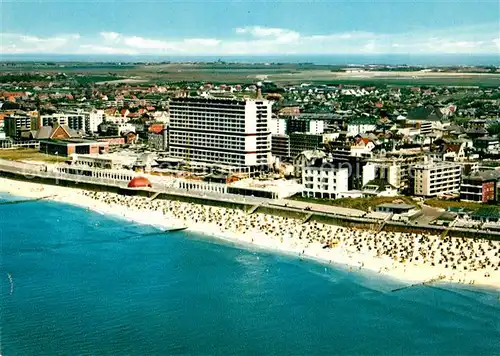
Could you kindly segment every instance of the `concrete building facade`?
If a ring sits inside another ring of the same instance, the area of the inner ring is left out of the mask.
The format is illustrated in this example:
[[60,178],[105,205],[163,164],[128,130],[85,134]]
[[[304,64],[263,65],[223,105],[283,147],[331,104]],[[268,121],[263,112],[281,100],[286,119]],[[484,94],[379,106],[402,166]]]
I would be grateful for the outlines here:
[[271,163],[271,135],[270,128],[272,103],[266,100],[243,100],[221,99],[187,98],[173,98],[170,103],[169,150],[171,156],[189,161],[195,161],[232,166],[239,166],[252,167],[256,170],[260,167],[269,167]]
[[303,188],[302,197],[336,199],[340,193],[348,191],[348,180],[349,170],[346,168],[338,168],[334,165],[327,162],[320,165],[308,166],[302,170],[302,176]]
[[411,168],[410,176],[412,192],[414,196],[434,197],[442,195],[458,193],[460,191],[461,177],[461,166],[458,164],[450,162],[431,162],[427,163],[415,165]]
[[460,189],[460,199],[465,201],[480,202],[486,203],[489,202],[498,202],[500,199],[500,172],[493,170],[491,171],[482,171],[463,177]]
[[39,121],[39,127],[46,126],[51,126],[55,123],[62,125],[66,125],[73,130],[81,132],[90,132],[90,119],[84,113],[76,112],[72,112],[70,113],[55,113],[51,114],[41,115]]
[[22,130],[29,130],[29,131],[38,129],[36,117],[20,115],[13,115],[4,118],[4,129],[6,136],[16,139],[20,139]]
[[287,135],[272,135],[271,138],[271,144],[272,156],[282,158],[280,159],[285,159],[291,157],[290,142],[290,137]]

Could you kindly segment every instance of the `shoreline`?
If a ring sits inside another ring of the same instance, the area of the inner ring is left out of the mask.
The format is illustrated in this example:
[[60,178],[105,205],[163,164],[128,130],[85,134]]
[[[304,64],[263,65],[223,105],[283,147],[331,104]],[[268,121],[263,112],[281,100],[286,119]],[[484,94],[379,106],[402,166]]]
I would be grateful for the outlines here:
[[[476,270],[456,270],[439,265],[423,263],[418,259],[427,245],[438,248],[444,243],[449,249],[450,257],[464,252],[451,243],[449,247],[439,237],[427,235],[392,233],[377,234],[366,230],[357,230],[316,223],[301,224],[297,219],[270,216],[260,213],[248,215],[243,211],[224,208],[169,201],[154,200],[150,203],[146,197],[121,196],[113,193],[88,191],[82,189],[48,185],[0,178],[0,191],[13,195],[36,199],[41,198],[77,206],[103,214],[145,225],[149,225],[163,230],[186,226],[188,231],[230,242],[243,248],[256,248],[289,256],[309,259],[322,264],[336,266],[351,271],[359,270],[381,275],[408,285],[421,284],[431,281],[439,281],[462,285],[471,284],[500,290],[500,280],[499,261],[500,241],[487,241],[471,242],[474,246],[471,255],[477,251],[482,251],[488,254],[487,261],[492,261],[497,270],[490,266]],[[403,251],[417,258],[410,261],[398,261],[390,256],[393,246],[408,248],[408,242],[412,251]],[[384,234],[387,235],[388,247],[386,252]],[[380,255],[382,243],[384,248]],[[402,246],[397,246],[398,240]],[[424,241],[421,246],[418,241]],[[376,247],[378,252],[374,254]]]

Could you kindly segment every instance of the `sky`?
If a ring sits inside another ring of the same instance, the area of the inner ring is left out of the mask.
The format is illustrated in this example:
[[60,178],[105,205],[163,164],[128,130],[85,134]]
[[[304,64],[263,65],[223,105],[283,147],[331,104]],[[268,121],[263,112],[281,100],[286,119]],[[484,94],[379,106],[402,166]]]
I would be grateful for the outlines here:
[[370,0],[251,0],[142,0],[0,0],[0,54],[60,54],[201,55],[273,55],[296,54],[495,54],[500,54],[500,2],[495,0]]

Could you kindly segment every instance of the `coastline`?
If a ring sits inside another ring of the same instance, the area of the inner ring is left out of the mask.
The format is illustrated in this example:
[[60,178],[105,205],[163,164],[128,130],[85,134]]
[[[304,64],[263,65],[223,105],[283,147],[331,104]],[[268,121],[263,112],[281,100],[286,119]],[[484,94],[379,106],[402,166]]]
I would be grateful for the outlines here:
[[[357,251],[339,239],[339,243],[326,249],[324,244],[301,237],[309,234],[322,234],[325,238],[353,232],[332,225],[312,224],[308,223],[303,225],[293,219],[276,217],[257,213],[252,215],[251,227],[238,225],[233,221],[235,216],[241,221],[249,220],[244,211],[230,211],[225,208],[202,206],[189,203],[157,202],[148,205],[147,198],[135,198],[143,200],[137,204],[124,205],[121,197],[111,193],[96,193],[79,189],[0,178],[0,192],[34,199],[43,197],[49,200],[70,204],[122,219],[166,230],[170,228],[186,226],[189,231],[227,241],[242,247],[254,247],[268,251],[314,260],[321,263],[335,265],[351,270],[364,270],[394,279],[408,285],[440,280],[446,282],[477,285],[500,290],[500,272],[491,268],[486,268],[475,271],[458,271],[439,265],[432,266],[420,263],[399,262],[387,256],[376,257],[369,250]],[[367,231],[354,231],[366,240],[375,233]],[[154,208],[150,205],[158,205],[169,204],[168,209]],[[283,230],[283,225],[287,231],[279,237],[274,229]],[[208,222],[200,220],[200,214],[206,214]],[[132,196],[127,199],[133,201]]]

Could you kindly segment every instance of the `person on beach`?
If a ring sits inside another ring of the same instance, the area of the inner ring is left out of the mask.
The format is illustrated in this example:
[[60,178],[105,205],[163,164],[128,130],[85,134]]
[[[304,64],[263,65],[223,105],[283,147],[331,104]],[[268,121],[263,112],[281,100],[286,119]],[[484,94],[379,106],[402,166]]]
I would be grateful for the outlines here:
[[[500,264],[500,241],[476,240],[435,236],[418,233],[380,232],[340,227],[314,222],[303,223],[297,219],[255,213],[249,216],[242,210],[164,200],[149,201],[146,197],[131,196],[122,196],[114,193],[81,191],[83,195],[107,205],[132,210],[152,218],[152,211],[169,220],[173,219],[181,221],[186,225],[207,226],[206,231],[216,236],[223,232],[227,232],[249,236],[239,240],[250,240],[254,243],[270,246],[287,245],[291,248],[298,249],[300,258],[305,255],[305,250],[317,248],[323,250],[326,256],[340,253],[350,260],[349,267],[356,266],[362,268],[377,261],[377,266],[373,268],[379,272],[400,270],[403,274],[412,273],[418,267],[428,267],[449,278],[455,272],[470,276],[477,270],[484,279],[493,280],[500,279],[498,271]],[[254,239],[254,234],[260,234],[260,239]],[[333,262],[327,256],[325,261]],[[124,217],[126,210],[121,210]],[[475,278],[466,278],[470,281]]]

